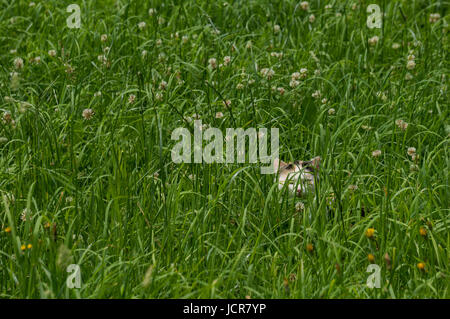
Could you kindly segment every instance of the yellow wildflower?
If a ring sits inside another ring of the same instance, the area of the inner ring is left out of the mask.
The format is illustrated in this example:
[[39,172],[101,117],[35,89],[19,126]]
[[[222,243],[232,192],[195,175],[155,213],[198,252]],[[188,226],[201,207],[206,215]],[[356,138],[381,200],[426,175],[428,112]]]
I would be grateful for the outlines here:
[[375,230],[374,228],[368,228],[365,233],[366,237],[368,238],[372,238],[374,236]]

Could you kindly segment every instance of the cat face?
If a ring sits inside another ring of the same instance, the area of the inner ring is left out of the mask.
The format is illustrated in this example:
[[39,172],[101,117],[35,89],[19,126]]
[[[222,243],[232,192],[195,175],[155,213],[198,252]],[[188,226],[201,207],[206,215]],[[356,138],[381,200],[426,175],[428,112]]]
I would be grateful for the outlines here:
[[317,179],[318,168],[319,170],[320,157],[315,157],[309,161],[301,161],[297,160],[292,163],[286,163],[276,158],[274,162],[274,167],[275,173],[278,173],[277,178],[278,186],[280,190],[287,184],[287,186],[292,193],[298,195],[296,196],[301,196],[310,190],[314,189],[314,175]]

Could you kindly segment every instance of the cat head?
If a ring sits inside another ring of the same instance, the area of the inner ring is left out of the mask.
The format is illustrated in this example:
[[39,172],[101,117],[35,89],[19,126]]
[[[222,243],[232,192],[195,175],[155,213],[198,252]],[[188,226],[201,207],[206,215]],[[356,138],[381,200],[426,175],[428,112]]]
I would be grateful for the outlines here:
[[286,183],[290,191],[298,196],[305,194],[309,190],[310,190],[314,187],[315,175],[317,179],[317,174],[319,169],[320,157],[315,157],[308,161],[303,161],[297,160],[291,163],[287,163],[277,159],[274,160],[274,169],[277,174],[277,178],[279,189],[282,189]]

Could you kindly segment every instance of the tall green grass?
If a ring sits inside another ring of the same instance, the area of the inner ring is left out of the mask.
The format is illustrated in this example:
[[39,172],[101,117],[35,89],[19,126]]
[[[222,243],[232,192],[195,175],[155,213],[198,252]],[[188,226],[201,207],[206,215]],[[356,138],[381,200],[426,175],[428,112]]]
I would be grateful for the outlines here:
[[[15,123],[0,120],[0,296],[4,298],[250,298],[449,298],[450,233],[448,173],[449,166],[448,39],[448,1],[310,1],[307,13],[297,1],[77,1],[81,8],[81,29],[68,29],[66,7],[74,1],[35,1],[35,7],[22,0],[0,2],[0,112],[9,112]],[[173,164],[171,132],[178,127],[192,127],[192,114],[198,114],[204,124],[224,130],[228,127],[277,127],[280,131],[280,156],[284,161],[322,156],[317,189],[301,200],[279,191],[273,175],[261,175],[258,164]],[[366,7],[377,2],[386,14],[382,29],[368,29]],[[366,286],[369,253],[381,268],[381,288],[370,289]],[[78,290],[66,287],[68,264],[80,265],[82,284]],[[294,88],[290,88],[291,74],[305,67],[308,75]],[[231,56],[231,64],[213,70],[207,61],[214,57],[220,65],[225,56]],[[261,68],[272,68],[276,74],[269,81],[260,74]],[[415,55],[416,68],[407,70],[407,56]],[[89,107],[96,113],[90,120],[83,119],[82,112]],[[24,69],[14,70],[15,57],[24,59]],[[439,13],[441,17],[436,23],[428,22],[431,13]],[[10,72],[19,72],[20,83],[12,83]],[[396,120],[408,122],[406,130],[397,127]],[[414,160],[406,151],[415,146],[417,156]],[[374,238],[365,236],[367,228],[375,228]],[[103,65],[97,56],[105,55],[110,66]],[[380,39],[374,47],[367,41],[374,36]],[[306,207],[301,211],[295,210],[300,200]],[[168,82],[165,90],[158,88],[162,80]],[[157,14],[149,16],[148,8],[156,8]],[[381,155],[373,158],[372,151],[381,149]],[[129,95],[136,95],[135,103],[128,103]],[[142,31],[137,26],[142,20],[147,24]],[[101,34],[108,34],[107,42],[101,43]],[[29,61],[40,55],[40,65]],[[47,53],[52,49],[58,51],[55,58]],[[230,108],[224,108],[224,100],[231,100]],[[223,112],[224,117],[216,119],[215,112]],[[311,97],[319,89],[321,98]],[[283,52],[282,58],[270,55]],[[316,21],[308,22],[312,13]],[[28,211],[24,222],[20,216]]]

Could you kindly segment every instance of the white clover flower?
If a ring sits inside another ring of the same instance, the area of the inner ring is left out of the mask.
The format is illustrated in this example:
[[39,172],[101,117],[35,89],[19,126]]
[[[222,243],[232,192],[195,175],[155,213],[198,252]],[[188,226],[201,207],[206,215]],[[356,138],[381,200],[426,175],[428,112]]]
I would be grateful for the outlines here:
[[436,23],[440,18],[441,17],[439,13],[433,13],[435,14],[430,14],[429,18],[429,22],[432,23]]
[[299,81],[295,80],[291,80],[289,84],[290,87],[293,88],[297,87],[300,83]]
[[295,205],[295,208],[296,212],[300,212],[304,210],[305,209],[305,205],[301,202],[297,202]]
[[378,36],[374,36],[370,38],[369,39],[368,41],[369,45],[374,46],[378,43],[379,39],[379,37]]
[[273,77],[274,73],[273,69],[271,68],[262,68],[260,72],[262,76],[268,79],[269,80]]
[[395,124],[402,130],[406,130],[408,126],[408,123],[400,119],[399,119],[395,121]]
[[167,82],[163,80],[160,82],[159,89],[161,90],[165,90],[167,87]]
[[231,100],[225,100],[227,101],[223,101],[223,105],[226,107],[229,107],[231,104]]
[[100,55],[97,57],[99,62],[106,63],[107,61],[107,59],[105,55]]
[[101,37],[101,42],[106,42],[108,38],[107,34],[102,34]]
[[182,37],[182,43],[185,44],[188,42],[189,38],[189,37],[185,35],[183,36]]
[[134,104],[136,99],[136,96],[132,94],[130,96],[129,94],[128,103],[130,104]]
[[299,74],[300,72],[300,77],[303,79],[307,77],[307,71],[309,71],[305,68],[301,68]]
[[89,120],[93,117],[95,113],[91,108],[88,108],[83,110],[82,115],[85,120]]
[[231,61],[231,57],[229,56],[225,56],[223,60],[224,60],[224,63],[223,63],[226,67]]
[[286,90],[282,87],[278,87],[277,90],[280,94],[280,95],[284,95],[285,91]]
[[407,63],[406,68],[409,70],[411,70],[415,68],[416,64],[414,60],[409,60]]
[[208,61],[209,64],[212,69],[218,68],[217,67],[217,60],[214,58],[210,58]]
[[175,32],[175,34],[171,34],[171,38],[175,38],[175,40],[178,40],[179,38],[179,32]]
[[392,49],[396,50],[400,48],[401,45],[398,43],[393,43],[392,45]]
[[278,57],[278,53],[276,52],[271,52],[270,56],[271,55],[273,57]]
[[32,215],[31,217],[32,213],[31,210],[27,208],[24,208],[20,216],[20,219],[24,222],[31,219]]
[[10,52],[10,54],[16,54],[17,52],[17,50],[15,49],[11,49]]
[[138,28],[141,30],[142,30],[146,27],[146,23],[145,22],[141,22],[138,24]]
[[314,14],[311,14],[309,17],[309,22],[312,23],[314,22],[316,18],[315,18]]
[[3,122],[7,124],[12,122],[13,120],[12,121],[12,116],[10,112],[8,111],[7,111],[3,113]]
[[35,64],[40,64],[41,62],[41,58],[40,56],[36,56],[36,57],[32,59],[32,62]]
[[102,95],[101,91],[98,91],[94,93],[94,97],[100,97]]
[[276,25],[274,25],[273,29],[275,33],[276,33],[280,32],[281,28],[277,23]]
[[239,90],[243,89],[244,87],[245,86],[241,83],[239,83],[236,85],[236,89]]
[[218,112],[215,114],[215,118],[219,119],[223,117],[224,116],[222,112]]
[[294,72],[293,74],[292,72],[291,79],[294,80],[298,80],[300,78],[301,74],[298,72]]
[[412,147],[409,147],[407,151],[408,155],[411,156],[415,155],[416,153],[416,148]]
[[313,98],[320,98],[321,94],[322,93],[318,90],[316,90],[312,95]]
[[141,55],[144,59],[147,55],[148,53],[148,51],[147,50],[142,50]]
[[157,9],[152,8],[151,7],[148,11],[149,16],[151,16],[155,15],[157,11],[155,10]]
[[252,47],[252,41],[248,40],[250,41],[247,41],[246,45],[246,49],[251,49]]
[[65,200],[66,203],[69,204],[73,202],[73,197],[71,196],[67,196]]
[[22,58],[18,57],[14,59],[14,65],[16,69],[22,69],[24,65],[24,62]]
[[49,50],[48,53],[49,56],[54,57],[55,57],[57,53],[56,50]]
[[160,54],[159,52],[158,59],[160,62],[164,62],[166,59],[166,54],[163,52],[161,52]]
[[380,150],[376,150],[372,152],[372,156],[375,157],[377,157],[381,155],[382,153],[382,151]]
[[327,98],[323,98],[321,102],[323,103],[321,104],[325,104],[329,101],[328,100]]
[[334,115],[335,113],[335,109],[334,108],[330,108],[328,111],[329,116],[330,115]]
[[302,10],[307,11],[309,8],[309,3],[306,1],[304,1],[300,3],[300,5],[302,9]]

